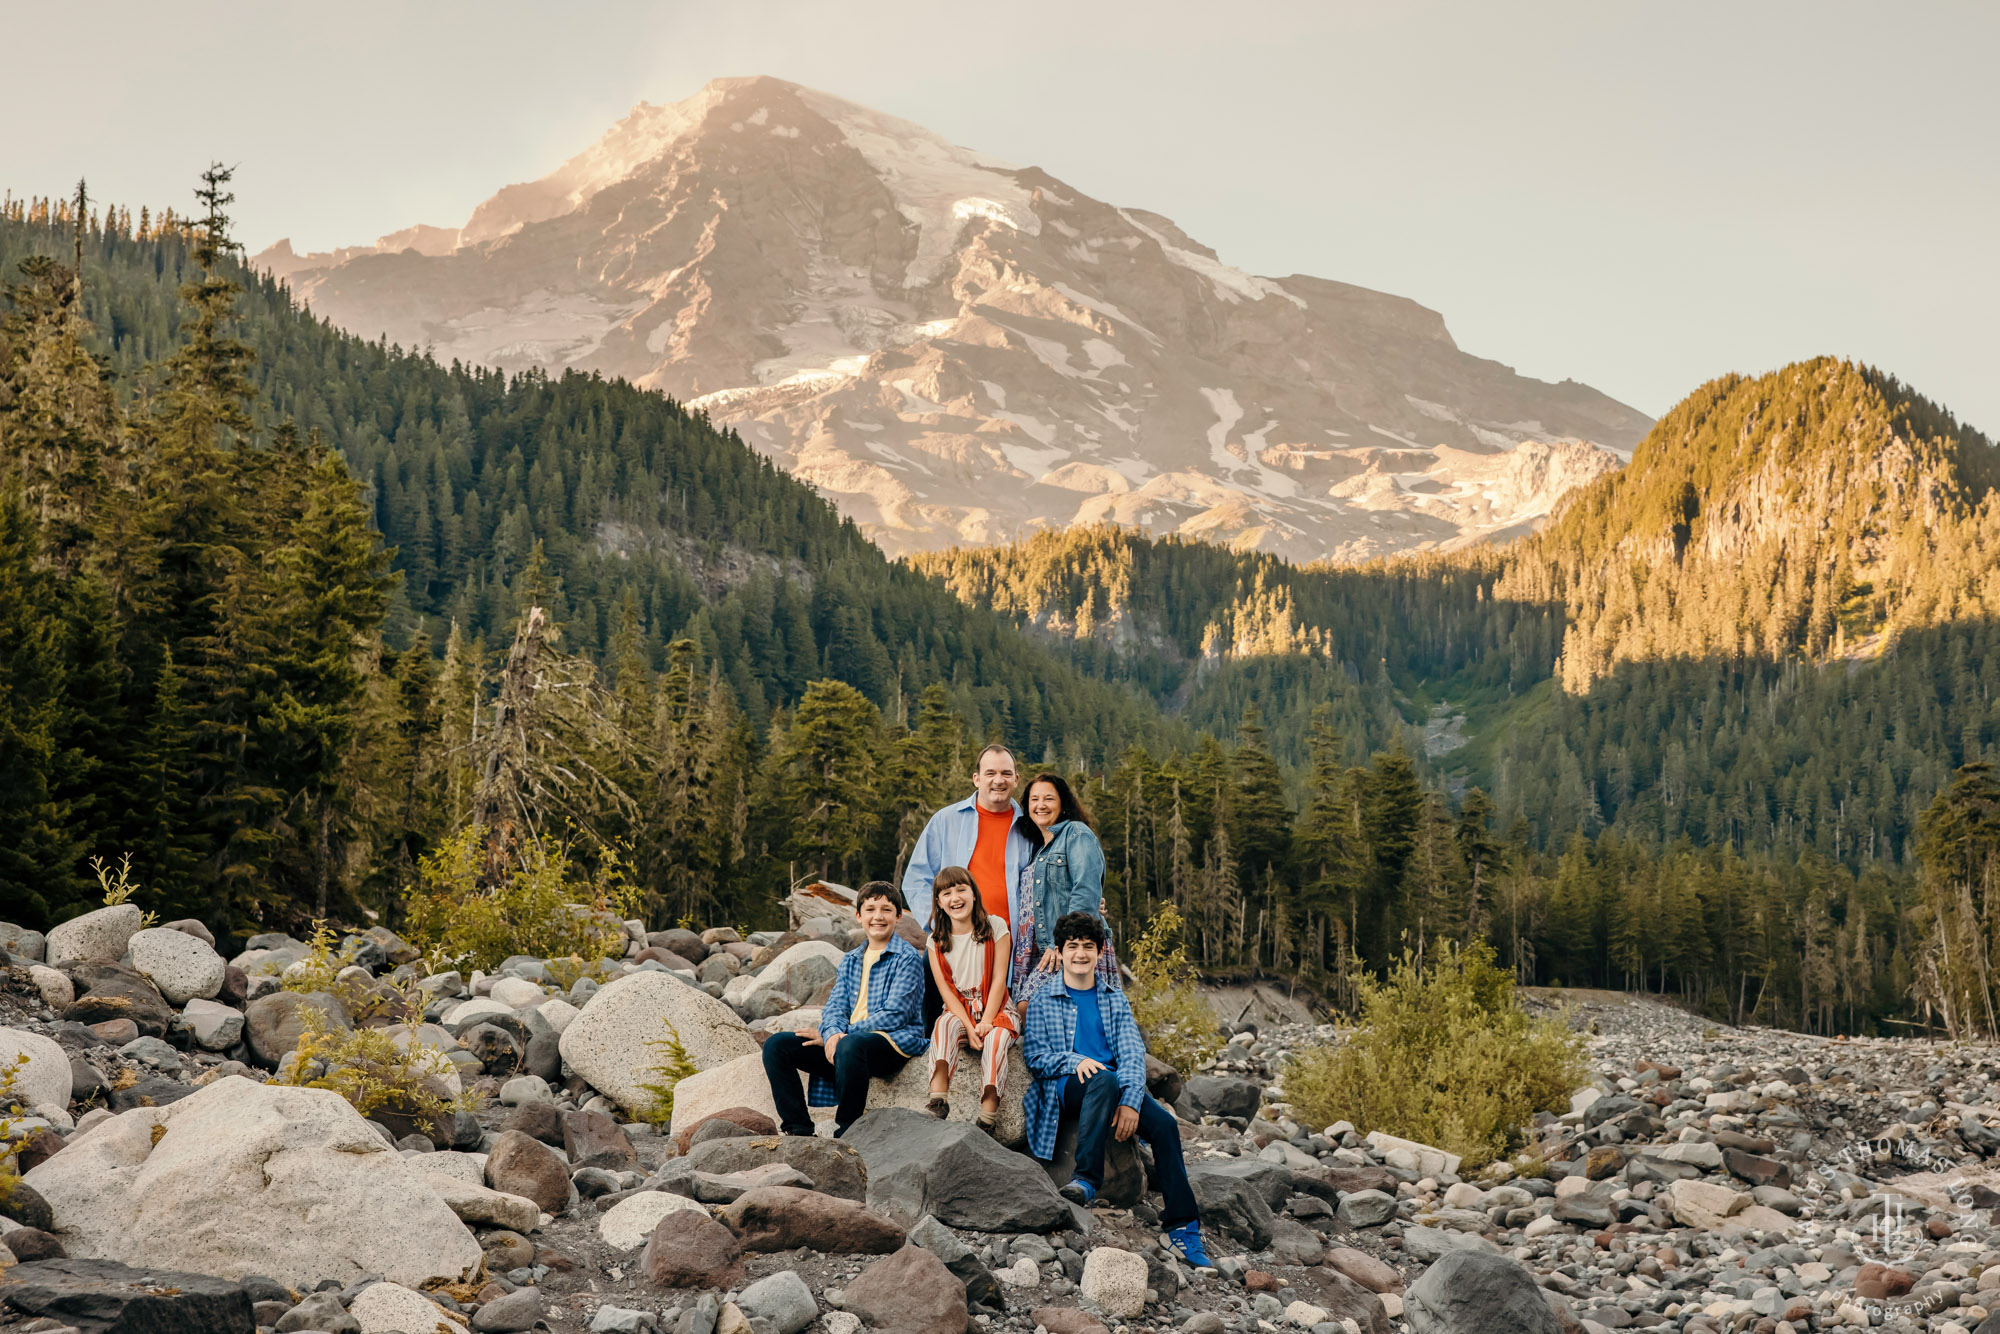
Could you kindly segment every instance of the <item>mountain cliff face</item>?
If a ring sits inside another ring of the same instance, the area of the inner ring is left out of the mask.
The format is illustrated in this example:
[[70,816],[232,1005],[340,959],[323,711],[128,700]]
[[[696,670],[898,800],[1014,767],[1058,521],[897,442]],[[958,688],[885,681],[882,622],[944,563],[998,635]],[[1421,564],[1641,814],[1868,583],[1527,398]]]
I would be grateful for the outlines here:
[[340,326],[455,358],[514,369],[571,367],[625,377],[688,402],[821,491],[891,552],[1002,540],[1043,527],[1106,520],[1306,558],[1356,558],[1525,530],[1568,488],[1614,469],[1650,425],[1644,416],[1578,383],[1546,384],[1460,351],[1437,314],[1403,299],[1319,278],[1260,278],[1229,266],[1162,216],[1100,202],[1037,169],[1011,167],[946,142],[917,126],[775,78],[719,79],[680,104],[638,107],[593,146],[541,180],[502,189],[457,230],[421,226],[330,255],[296,255],[284,241],[256,258]]

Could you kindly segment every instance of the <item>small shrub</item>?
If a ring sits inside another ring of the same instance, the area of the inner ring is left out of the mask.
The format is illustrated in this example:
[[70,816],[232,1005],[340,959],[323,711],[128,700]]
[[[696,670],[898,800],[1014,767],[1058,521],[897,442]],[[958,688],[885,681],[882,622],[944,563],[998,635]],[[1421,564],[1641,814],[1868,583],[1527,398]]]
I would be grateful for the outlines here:
[[640,1114],[643,1120],[663,1130],[671,1123],[675,1087],[680,1080],[698,1072],[680,1039],[676,1028],[670,1020],[663,1019],[667,1035],[646,1044],[660,1053],[660,1059],[653,1069],[654,1080],[638,1086],[651,1097],[650,1105]]
[[591,960],[625,953],[623,919],[635,909],[641,897],[617,848],[602,847],[600,868],[592,875],[573,863],[565,849],[551,839],[523,844],[524,863],[497,885],[483,882],[484,831],[474,825],[449,838],[419,863],[419,884],[411,895],[404,935],[430,958],[434,971],[441,967],[469,967],[491,971],[512,954],[544,958],[571,956]]
[[[102,857],[92,857],[89,863],[99,882],[104,906],[118,906],[129,902],[140,887],[131,880],[131,853],[122,854],[115,875]],[[157,924],[157,916],[150,912],[142,913],[142,926],[149,928]]]
[[1379,1130],[1461,1154],[1467,1167],[1477,1167],[1508,1151],[1534,1112],[1566,1108],[1569,1093],[1582,1081],[1581,1040],[1558,1019],[1533,1020],[1514,1002],[1512,973],[1495,966],[1493,950],[1478,941],[1462,951],[1446,945],[1438,958],[1422,967],[1408,950],[1386,979],[1361,985],[1363,1027],[1344,1045],[1311,1047],[1296,1054],[1282,1076],[1287,1095],[1302,1122],[1319,1127],[1346,1118],[1364,1132]]
[[1170,904],[1163,907],[1133,947],[1128,965],[1134,976],[1126,994],[1151,1055],[1171,1065],[1185,1077],[1193,1074],[1222,1047],[1216,1016],[1199,990],[1196,974],[1181,938],[1183,922],[1176,908]]
[[282,972],[279,985],[285,990],[302,993],[324,993],[334,997],[356,1023],[384,1015],[415,1022],[423,1007],[421,999],[399,990],[390,984],[339,976],[345,965],[335,951],[336,932],[323,920],[314,921],[306,957]]
[[469,1092],[447,1097],[439,1090],[455,1069],[440,1048],[413,1040],[403,1044],[383,1028],[337,1029],[317,1007],[303,1006],[299,1012],[303,1024],[295,1060],[273,1082],[294,1086],[325,1089],[338,1093],[366,1118],[385,1113],[406,1117],[425,1127],[474,1106]]
[[0,1204],[9,1199],[20,1178],[17,1169],[13,1141],[16,1122],[15,1114],[23,1110],[17,1086],[19,1074],[29,1063],[29,1056],[22,1051],[0,1071]]

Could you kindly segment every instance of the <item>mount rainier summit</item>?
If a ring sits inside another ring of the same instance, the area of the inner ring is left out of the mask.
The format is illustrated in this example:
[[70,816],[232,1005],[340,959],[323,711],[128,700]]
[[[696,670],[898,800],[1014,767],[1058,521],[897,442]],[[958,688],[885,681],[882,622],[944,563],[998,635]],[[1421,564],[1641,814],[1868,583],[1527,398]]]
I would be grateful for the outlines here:
[[1017,168],[949,143],[918,126],[779,79],[718,79],[679,104],[637,107],[593,146],[538,181],[504,187],[457,229],[420,226],[334,253],[299,255],[283,240],[254,259],[340,327],[477,364],[623,376],[694,407],[824,494],[890,553],[1008,540],[1036,528],[1105,520],[1309,559],[1357,559],[1526,531],[1569,489],[1617,467],[1651,424],[1646,416],[1578,383],[1547,384],[1459,350],[1438,314],[1405,299],[1317,277],[1256,277],[1228,265],[1161,215],[1101,202],[1036,168]]

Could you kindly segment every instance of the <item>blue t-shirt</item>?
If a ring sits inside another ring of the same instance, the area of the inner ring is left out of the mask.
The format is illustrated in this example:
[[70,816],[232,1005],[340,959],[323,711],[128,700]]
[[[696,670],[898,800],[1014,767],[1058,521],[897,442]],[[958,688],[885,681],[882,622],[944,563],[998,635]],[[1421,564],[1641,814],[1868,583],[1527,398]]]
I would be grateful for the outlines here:
[[1095,1060],[1108,1067],[1116,1065],[1115,1056],[1109,1044],[1104,1030],[1095,987],[1080,989],[1065,985],[1077,1009],[1077,1022],[1073,1049],[1081,1056]]

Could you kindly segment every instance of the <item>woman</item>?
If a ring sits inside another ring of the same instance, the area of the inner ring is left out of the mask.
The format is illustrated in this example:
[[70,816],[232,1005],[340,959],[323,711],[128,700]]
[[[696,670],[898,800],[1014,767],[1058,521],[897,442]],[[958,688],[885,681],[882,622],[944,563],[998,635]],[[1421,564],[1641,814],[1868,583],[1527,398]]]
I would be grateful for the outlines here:
[[935,876],[928,960],[945,1008],[933,1027],[929,1053],[931,1069],[929,1111],[943,1120],[949,1111],[948,1089],[964,1046],[980,1052],[982,1077],[978,1125],[989,1134],[994,1133],[1000,1097],[1006,1083],[1008,1046],[1019,1030],[1009,1003],[1007,976],[1010,943],[1005,926],[986,912],[971,874],[964,867],[948,866]]
[[[1023,1009],[1036,990],[1060,976],[1061,964],[1052,936],[1054,924],[1067,912],[1084,911],[1104,922],[1103,898],[1104,854],[1086,814],[1064,777],[1047,771],[1033,779],[1027,788],[1026,815],[1020,825],[1038,848],[1023,874],[1012,971],[1012,990],[1017,1007]],[[1108,942],[1096,966],[1100,984],[1119,990],[1120,979],[1115,955]]]

